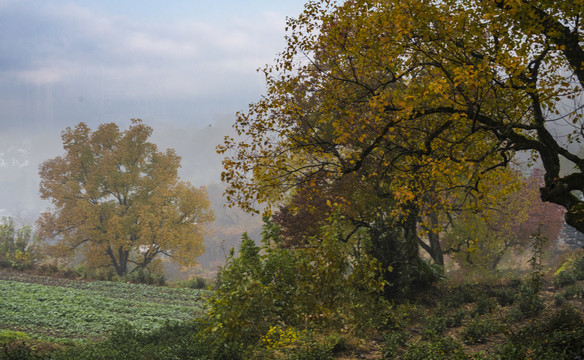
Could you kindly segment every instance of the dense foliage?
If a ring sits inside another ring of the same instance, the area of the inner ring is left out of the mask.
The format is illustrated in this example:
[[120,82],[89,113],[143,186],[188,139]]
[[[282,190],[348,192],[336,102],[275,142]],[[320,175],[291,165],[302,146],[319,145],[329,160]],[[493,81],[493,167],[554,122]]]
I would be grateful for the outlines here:
[[[495,168],[509,165],[516,151],[530,151],[541,160],[545,171],[541,199],[564,206],[568,223],[584,232],[584,203],[575,192],[584,190],[584,159],[569,144],[584,137],[581,103],[584,85],[584,56],[581,18],[584,7],[582,1],[482,1],[476,0],[426,1],[316,0],[307,2],[303,14],[288,22],[288,45],[273,65],[265,68],[267,94],[238,117],[235,126],[240,138],[227,138],[218,150],[225,154],[223,180],[228,182],[227,197],[250,210],[254,201],[273,203],[280,201],[282,192],[303,186],[314,187],[324,182],[317,193],[326,193],[349,174],[379,190],[373,195],[379,198],[393,198],[397,203],[392,207],[402,212],[422,211],[424,215],[452,206],[448,196],[452,189],[476,191],[482,178]],[[555,136],[563,125],[564,136]],[[568,166],[572,172],[561,171]]]
[[260,347],[276,350],[285,348],[302,350],[303,339],[310,338],[311,332],[317,329],[333,327],[341,329],[351,324],[361,329],[376,321],[380,307],[384,303],[379,295],[383,290],[385,282],[379,274],[379,262],[367,257],[351,262],[347,254],[347,247],[334,239],[334,228],[322,242],[315,242],[303,249],[289,249],[280,247],[279,227],[267,221],[263,231],[262,245],[258,246],[244,234],[238,258],[233,253],[219,275],[217,290],[210,296],[203,336],[217,350],[213,357],[227,359],[246,358]]

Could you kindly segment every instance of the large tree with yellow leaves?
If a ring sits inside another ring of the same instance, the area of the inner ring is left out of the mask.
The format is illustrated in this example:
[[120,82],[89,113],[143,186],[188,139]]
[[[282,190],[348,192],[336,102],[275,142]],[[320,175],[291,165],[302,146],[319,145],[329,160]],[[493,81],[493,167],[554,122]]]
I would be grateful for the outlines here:
[[[414,214],[418,219],[479,203],[474,196],[483,187],[481,181],[495,169],[508,166],[517,151],[527,151],[540,160],[546,170],[540,198],[566,208],[566,222],[584,233],[584,202],[577,192],[584,190],[584,160],[570,145],[584,140],[582,97],[584,93],[583,1],[517,0],[350,0],[344,1],[314,0],[307,3],[301,16],[288,21],[288,45],[273,65],[266,67],[267,93],[246,112],[239,114],[235,126],[240,138],[227,138],[218,150],[225,154],[223,180],[228,183],[227,196],[244,208],[252,209],[254,202],[278,203],[291,190],[323,184],[325,188],[350,175],[374,189],[379,199],[392,199],[391,206],[402,211],[402,223]],[[575,170],[564,176],[560,164],[566,164]]]
[[40,234],[58,240],[57,246],[66,253],[73,253],[77,249],[83,249],[90,267],[111,266],[121,276],[141,268],[145,268],[161,255],[166,255],[183,265],[191,265],[202,252],[204,228],[213,218],[205,188],[197,188],[179,179],[177,172],[180,165],[180,157],[171,150],[159,152],[155,144],[148,142],[153,129],[134,119],[128,130],[121,131],[115,123],[103,124],[93,133],[83,122],[72,128],[67,128],[62,134],[65,154],[46,161],[40,167],[41,183],[40,187],[41,197],[52,202],[53,207],[39,218]]

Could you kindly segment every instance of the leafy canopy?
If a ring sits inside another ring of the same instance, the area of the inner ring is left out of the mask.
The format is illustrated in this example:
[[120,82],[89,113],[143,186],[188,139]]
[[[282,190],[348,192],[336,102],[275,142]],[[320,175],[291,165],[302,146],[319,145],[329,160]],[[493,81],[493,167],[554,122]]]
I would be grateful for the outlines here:
[[[395,209],[432,212],[452,209],[453,195],[465,201],[479,189],[481,180],[499,166],[508,166],[516,151],[529,151],[542,162],[545,172],[540,198],[566,207],[566,221],[584,232],[584,203],[577,193],[584,190],[584,158],[574,152],[570,144],[584,139],[584,126],[581,103],[584,84],[584,60],[582,18],[584,1],[511,0],[507,1],[458,0],[434,1],[317,0],[308,2],[299,18],[288,20],[288,45],[273,65],[264,69],[268,93],[238,117],[235,126],[241,140],[227,138],[217,151],[225,154],[223,178],[229,185],[226,194],[231,201],[249,210],[254,210],[254,202],[277,203],[288,190],[325,183],[327,187],[350,174],[378,190],[374,195],[379,199],[393,198]],[[560,160],[576,171],[562,176]]]
[[65,254],[71,254],[80,247],[84,250],[89,266],[112,266],[118,275],[124,275],[136,269],[147,268],[159,255],[166,255],[181,264],[190,265],[203,250],[204,226],[213,220],[205,188],[196,188],[178,178],[177,171],[181,159],[170,149],[159,153],[155,144],[147,142],[153,130],[138,120],[133,120],[130,128],[122,132],[115,123],[103,124],[93,133],[84,123],[80,123],[74,128],[68,128],[61,134],[66,154],[46,161],[40,165],[41,197],[52,202],[53,207],[39,218],[40,231],[43,236],[56,238],[59,249]]

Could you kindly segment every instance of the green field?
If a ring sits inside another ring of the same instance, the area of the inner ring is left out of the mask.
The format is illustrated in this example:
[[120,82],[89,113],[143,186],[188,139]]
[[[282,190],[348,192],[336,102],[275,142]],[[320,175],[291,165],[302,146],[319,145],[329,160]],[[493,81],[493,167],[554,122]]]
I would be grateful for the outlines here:
[[23,276],[13,273],[0,279],[0,330],[23,331],[32,338],[81,341],[103,337],[119,323],[129,323],[139,331],[148,331],[156,329],[168,322],[178,322],[190,319],[202,310],[201,290],[98,281],[92,282],[55,279],[38,276]]

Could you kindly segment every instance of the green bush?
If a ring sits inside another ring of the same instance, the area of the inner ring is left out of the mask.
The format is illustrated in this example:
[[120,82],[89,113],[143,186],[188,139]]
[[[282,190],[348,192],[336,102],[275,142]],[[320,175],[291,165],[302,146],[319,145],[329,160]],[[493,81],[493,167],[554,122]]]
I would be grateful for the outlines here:
[[573,284],[566,287],[562,293],[563,297],[567,299],[576,298],[580,298],[584,297],[584,290],[581,286],[577,284]]
[[470,322],[463,330],[461,334],[463,341],[467,344],[481,344],[487,342],[488,338],[493,335],[499,333],[502,329],[501,324],[491,320],[477,319]]
[[584,280],[584,256],[583,256],[579,258],[578,258],[574,261],[573,268],[574,274],[577,280]]
[[554,294],[554,304],[557,306],[562,306],[565,302],[565,296],[561,293],[558,293]]
[[463,309],[458,309],[452,314],[447,317],[446,321],[446,325],[448,328],[452,328],[461,326],[463,321],[466,316],[467,312]]
[[584,257],[580,257],[576,258],[572,257],[565,261],[562,266],[558,269],[554,275],[554,284],[556,288],[561,288],[575,284],[578,280],[584,280]]
[[516,292],[513,288],[503,288],[495,289],[494,294],[498,304],[503,307],[511,305],[513,305],[514,302],[516,297]]
[[488,297],[482,292],[477,298],[476,303],[474,308],[471,312],[471,317],[481,316],[491,312],[496,308],[496,302],[492,298]]
[[[139,268],[122,277],[118,278],[118,281],[134,283],[138,284],[161,285],[165,285],[165,281],[164,274],[154,271],[147,269]],[[116,279],[116,277],[114,276],[111,278]]]
[[421,335],[423,340],[428,340],[437,338],[446,330],[447,326],[447,318],[438,316],[430,316],[425,319],[422,329]]
[[197,277],[183,281],[178,282],[177,286],[193,289],[205,289],[209,287],[210,285],[208,280],[204,278],[200,277]]
[[31,226],[24,226],[18,229],[15,223],[11,218],[2,218],[0,221],[0,267],[11,267],[20,270],[30,268],[36,265],[42,257],[41,244],[40,240],[32,230]]
[[476,301],[477,291],[477,287],[472,284],[464,283],[454,288],[446,297],[445,302],[449,308],[456,308],[461,306],[465,304],[471,303]]
[[0,344],[4,344],[14,342],[28,340],[31,338],[26,333],[18,331],[6,330],[0,330]]
[[539,295],[539,287],[540,285],[533,281],[524,282],[521,287],[520,292],[517,296],[514,307],[510,313],[509,321],[517,321],[539,315],[545,307],[544,300]]
[[575,275],[573,271],[571,271],[565,270],[567,271],[562,271],[556,274],[553,281],[556,288],[561,288],[565,287],[569,285],[575,284],[577,280]]
[[399,347],[404,347],[410,337],[410,333],[404,330],[393,330],[383,334],[384,340],[382,347],[383,359],[395,359],[397,356]]
[[343,351],[346,350],[346,345],[344,337],[334,336],[329,336],[322,339],[308,339],[307,341],[301,342],[299,346],[292,348],[286,358],[288,360],[332,360],[334,355]]
[[450,337],[445,337],[438,340],[427,342],[423,341],[414,343],[409,346],[404,353],[402,358],[405,360],[428,360],[426,359],[439,360],[467,359],[469,358],[465,353],[461,344],[452,338]]
[[3,344],[0,350],[0,359],[5,360],[39,360],[43,357],[35,351],[32,347],[28,345],[24,342],[11,342],[13,343]]
[[[333,232],[322,240],[305,249],[287,249],[279,246],[279,228],[266,220],[263,231],[262,245],[258,246],[244,233],[238,257],[232,252],[225,266],[219,273],[216,291],[208,297],[207,315],[203,323],[205,329],[201,335],[219,352],[215,356],[230,357],[245,356],[261,344],[261,339],[275,326],[303,329],[320,329],[324,327],[340,328],[348,322],[369,326],[380,313],[372,313],[378,308],[372,295],[382,291],[379,278],[379,264],[367,257],[362,258],[360,263],[351,263],[347,252],[350,248],[347,244],[338,241]],[[346,275],[352,269],[351,275]]]

